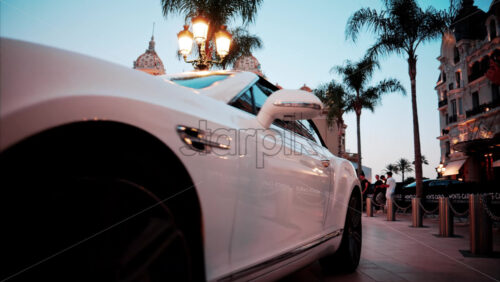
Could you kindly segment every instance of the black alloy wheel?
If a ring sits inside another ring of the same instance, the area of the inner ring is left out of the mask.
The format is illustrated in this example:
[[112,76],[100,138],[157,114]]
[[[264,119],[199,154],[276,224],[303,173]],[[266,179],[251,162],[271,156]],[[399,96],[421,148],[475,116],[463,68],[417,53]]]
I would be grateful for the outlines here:
[[340,246],[335,254],[320,259],[320,263],[325,272],[331,273],[340,272],[344,272],[349,273],[355,271],[359,263],[361,254],[362,240],[362,224],[361,197],[354,190],[349,200],[344,229]]

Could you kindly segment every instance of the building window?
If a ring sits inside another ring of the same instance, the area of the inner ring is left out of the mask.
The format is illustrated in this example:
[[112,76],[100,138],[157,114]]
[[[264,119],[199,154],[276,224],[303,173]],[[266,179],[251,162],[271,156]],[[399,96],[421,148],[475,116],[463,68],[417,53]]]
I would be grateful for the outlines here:
[[447,112],[446,115],[445,120],[446,118],[445,122],[447,126],[449,123],[449,116]]
[[456,115],[457,111],[457,104],[455,99],[454,99],[452,100],[451,101],[451,113],[452,117],[454,115]]
[[461,115],[463,114],[463,105],[462,98],[458,98],[458,114]]
[[472,95],[472,106],[473,110],[478,108],[479,106],[479,96],[478,92],[473,92]]
[[456,82],[455,80],[456,84],[456,88],[460,88],[461,86],[461,82],[460,84],[461,78],[461,72],[459,71],[458,70],[455,74]]
[[443,70],[442,75],[442,81],[445,82],[446,82],[446,74]]
[[500,85],[492,84],[492,100],[493,102],[497,102],[500,101]]
[[448,141],[445,142],[445,147],[446,157],[449,157],[450,153],[451,149],[450,151],[450,142]]
[[449,91],[450,90],[453,90],[454,88],[454,83],[450,83],[448,86]]
[[459,62],[460,61],[460,57],[458,48],[456,46],[454,49],[454,62],[455,64]]
[[490,40],[492,40],[497,37],[496,22],[495,20],[491,20],[490,23]]
[[484,56],[481,61],[481,76],[485,74],[488,71],[489,67],[490,57],[488,56]]

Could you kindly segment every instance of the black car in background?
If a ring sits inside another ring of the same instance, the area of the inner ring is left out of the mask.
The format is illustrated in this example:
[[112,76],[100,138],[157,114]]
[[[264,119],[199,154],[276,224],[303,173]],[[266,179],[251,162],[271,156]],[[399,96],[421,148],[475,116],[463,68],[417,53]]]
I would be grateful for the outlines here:
[[[469,194],[477,194],[490,195],[492,207],[500,212],[500,187],[498,187],[498,183],[490,182],[464,182],[456,180],[436,179],[423,179],[423,199],[422,203],[427,210],[433,210],[437,208],[440,197],[448,197],[452,205],[459,211],[467,210],[469,203]],[[404,186],[397,184],[394,197],[397,204],[406,207],[411,203],[411,199],[415,197],[416,191],[416,183],[414,182]]]
[[[456,180],[438,179],[423,179],[424,195],[426,190],[430,191],[430,189],[441,188],[446,188],[451,186],[452,185],[462,184],[464,182]],[[400,191],[398,191],[398,187],[396,187],[396,193],[400,192],[406,194],[410,193],[415,195],[416,183],[415,181],[411,183],[401,187],[402,186],[399,187]]]

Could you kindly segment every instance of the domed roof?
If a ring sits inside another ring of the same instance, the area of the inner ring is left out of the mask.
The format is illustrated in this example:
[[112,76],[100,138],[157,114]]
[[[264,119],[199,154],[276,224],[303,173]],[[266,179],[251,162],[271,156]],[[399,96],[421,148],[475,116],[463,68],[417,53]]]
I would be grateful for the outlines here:
[[153,75],[160,75],[165,74],[165,69],[163,64],[161,60],[157,54],[154,49],[155,45],[154,37],[153,35],[149,43],[149,48],[141,55],[137,59],[134,63],[134,69],[140,70],[149,73]]
[[486,13],[475,6],[473,0],[462,0],[461,7],[452,25],[452,27],[457,42],[463,39],[483,39],[486,35],[486,29],[484,25],[484,21]]
[[301,90],[309,92],[313,92],[312,89],[305,84],[299,89]]
[[254,56],[250,54],[250,55],[247,56],[243,55],[238,58],[233,65],[233,70],[236,70],[253,72],[261,76],[264,76],[261,70],[261,66],[259,62]]

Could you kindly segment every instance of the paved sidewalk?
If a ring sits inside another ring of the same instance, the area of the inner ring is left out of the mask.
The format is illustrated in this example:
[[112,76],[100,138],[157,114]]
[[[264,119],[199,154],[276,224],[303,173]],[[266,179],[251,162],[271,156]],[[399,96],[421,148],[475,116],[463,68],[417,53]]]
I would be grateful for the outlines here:
[[[424,218],[424,228],[410,228],[411,220],[410,215],[397,215],[397,221],[389,222],[385,220],[385,214],[376,214],[375,217],[370,218],[363,215],[363,240],[362,255],[360,265],[355,273],[350,274],[325,276],[317,262],[286,277],[282,281],[413,281],[500,281],[500,258],[469,258],[463,257],[459,250],[469,250],[469,227],[467,223],[455,223],[455,233],[461,237],[443,238],[435,236],[438,232],[438,219]],[[500,252],[500,229],[493,229],[494,251]]]

